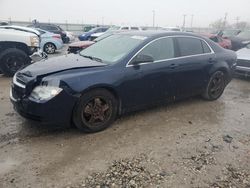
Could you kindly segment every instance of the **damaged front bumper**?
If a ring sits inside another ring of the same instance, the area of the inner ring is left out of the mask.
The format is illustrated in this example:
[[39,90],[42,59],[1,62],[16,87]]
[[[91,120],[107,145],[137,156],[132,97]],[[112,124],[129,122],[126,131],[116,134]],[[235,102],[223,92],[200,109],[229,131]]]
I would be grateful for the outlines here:
[[38,51],[33,53],[30,57],[33,63],[34,62],[41,61],[41,60],[49,58],[48,57],[48,55],[44,52],[42,50],[38,50]]

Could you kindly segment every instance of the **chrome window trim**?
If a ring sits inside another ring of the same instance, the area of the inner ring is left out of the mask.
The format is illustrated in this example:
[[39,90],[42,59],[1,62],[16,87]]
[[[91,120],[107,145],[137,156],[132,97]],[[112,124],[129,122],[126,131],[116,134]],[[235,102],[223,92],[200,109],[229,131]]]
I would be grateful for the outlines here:
[[177,35],[173,35],[175,36],[166,36],[155,39],[149,42],[145,45],[139,50],[136,53],[128,62],[126,65],[126,67],[132,67],[136,65],[129,64],[132,60],[137,55],[145,48],[152,43],[158,40],[166,38],[179,38],[177,37],[181,38],[185,37],[186,38],[191,38],[198,39],[204,42],[205,42],[205,44],[209,47],[210,51],[209,53],[205,53],[192,55],[178,57],[165,59],[159,60],[152,62],[145,63],[141,63],[138,65],[143,65],[147,64],[158,63],[172,60],[181,59],[189,57],[193,57],[200,56],[204,55],[213,54],[215,53],[213,49],[211,47],[207,42],[207,41],[201,38],[193,36]]

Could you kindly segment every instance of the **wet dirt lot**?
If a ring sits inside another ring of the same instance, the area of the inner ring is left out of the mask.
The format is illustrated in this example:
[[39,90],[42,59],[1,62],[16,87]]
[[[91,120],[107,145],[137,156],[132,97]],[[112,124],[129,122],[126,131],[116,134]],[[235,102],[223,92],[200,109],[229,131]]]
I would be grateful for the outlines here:
[[80,133],[76,128],[63,128],[50,125],[40,125],[36,123],[27,121],[15,113],[9,100],[9,90],[11,79],[0,76],[0,187],[107,187],[144,187],[250,187],[250,80],[234,79],[227,87],[224,94],[219,100],[211,102],[204,101],[198,97],[163,106],[134,113],[120,118],[109,128],[101,133],[89,134]]

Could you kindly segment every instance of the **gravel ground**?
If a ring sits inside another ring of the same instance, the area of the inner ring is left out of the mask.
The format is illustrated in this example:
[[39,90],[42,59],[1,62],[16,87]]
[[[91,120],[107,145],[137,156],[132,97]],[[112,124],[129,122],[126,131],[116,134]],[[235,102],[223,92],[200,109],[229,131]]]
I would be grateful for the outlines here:
[[204,101],[197,97],[175,103],[146,110],[127,115],[119,119],[107,130],[94,134],[84,134],[73,128],[64,128],[51,125],[41,125],[35,122],[27,121],[14,112],[8,98],[11,79],[0,76],[0,187],[8,188],[17,187],[62,187],[77,188],[81,187],[110,188],[122,187],[126,188],[149,187],[195,187],[211,187],[215,188],[234,187],[250,188],[250,180],[250,81],[243,79],[234,79],[227,87],[224,94],[219,100],[211,102]]

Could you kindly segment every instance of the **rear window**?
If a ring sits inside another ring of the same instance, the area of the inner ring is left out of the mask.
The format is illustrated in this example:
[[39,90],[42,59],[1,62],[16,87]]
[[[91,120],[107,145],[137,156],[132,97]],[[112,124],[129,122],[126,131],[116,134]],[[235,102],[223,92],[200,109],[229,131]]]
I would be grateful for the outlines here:
[[176,39],[179,47],[180,52],[180,56],[185,56],[196,55],[206,53],[209,49],[207,45],[202,43],[202,40],[194,38],[184,37],[180,37]]
[[131,27],[131,30],[139,30],[139,28],[137,27]]
[[206,53],[211,53],[211,50],[207,44],[203,41],[201,41],[203,49],[203,52]]
[[129,30],[129,27],[122,27],[121,30]]

